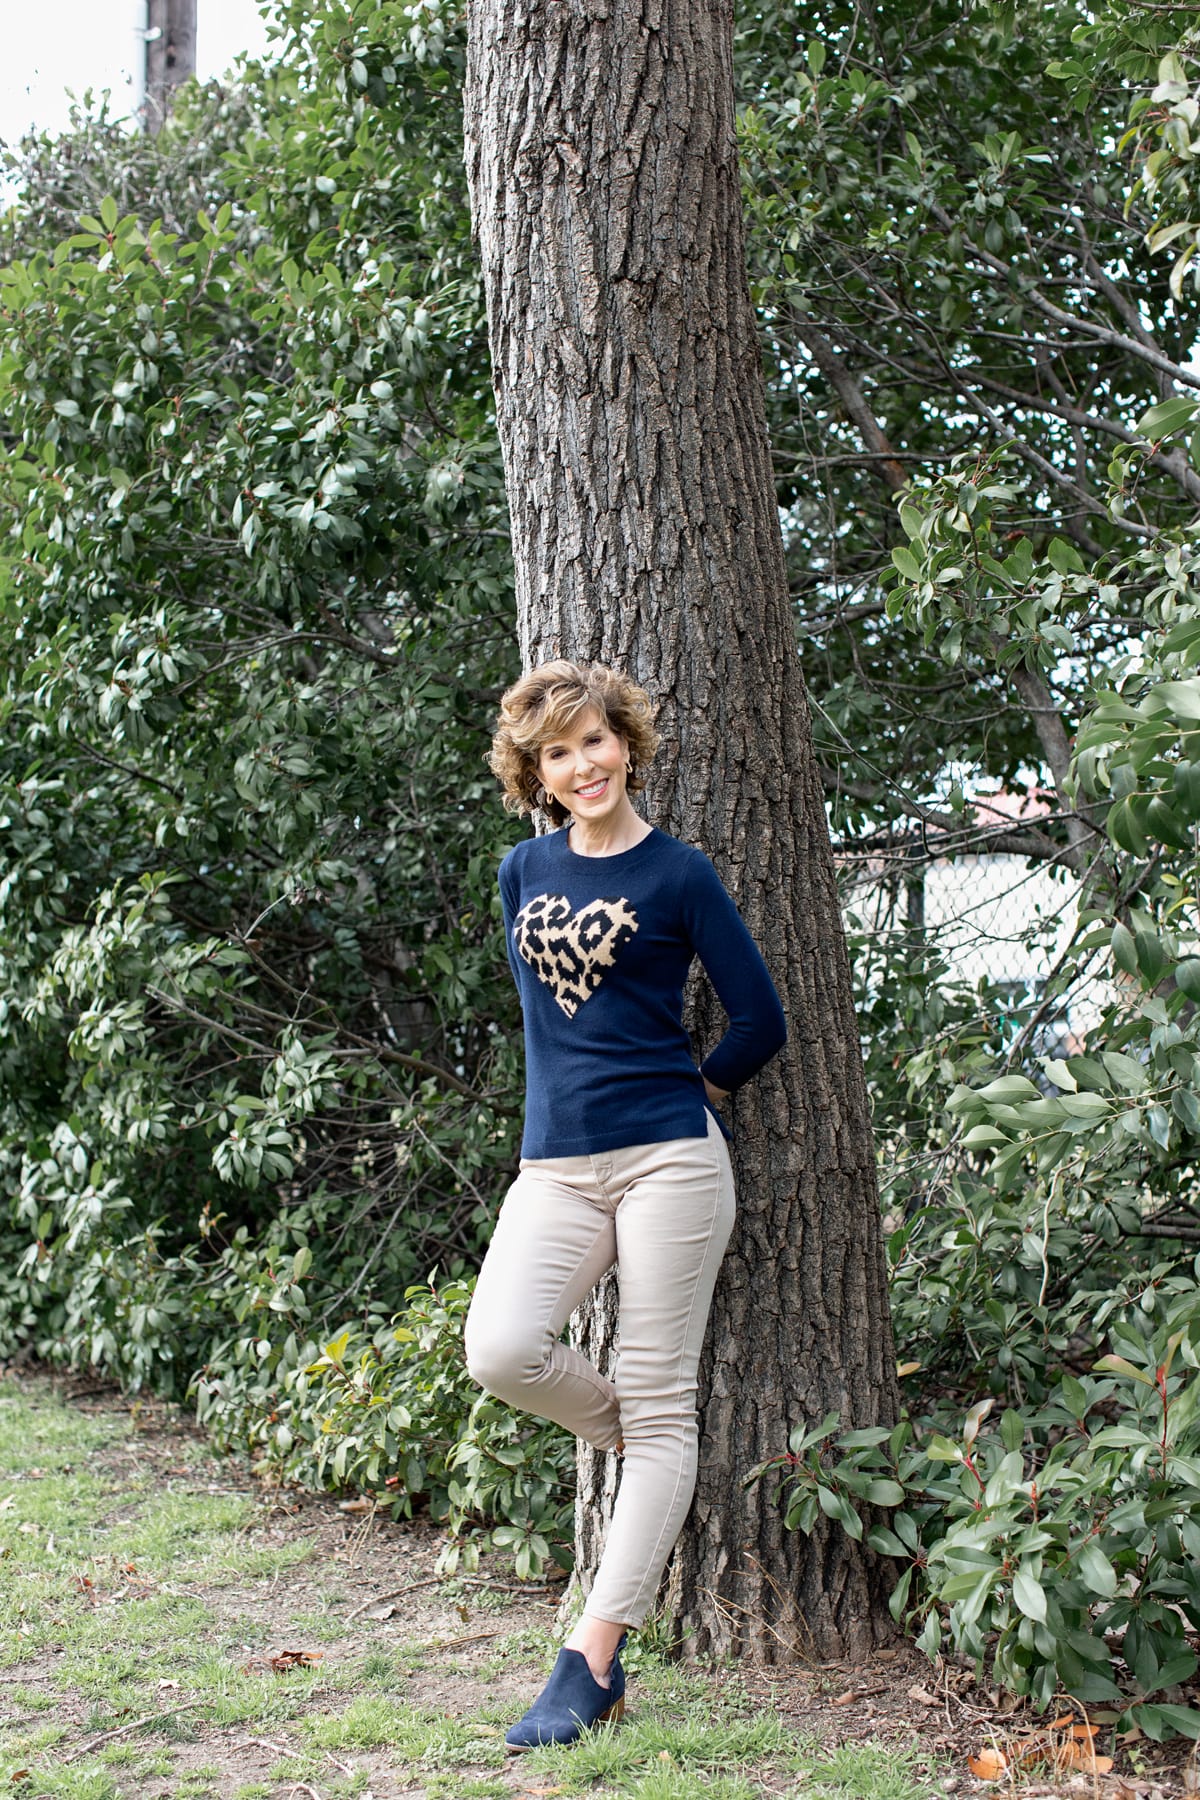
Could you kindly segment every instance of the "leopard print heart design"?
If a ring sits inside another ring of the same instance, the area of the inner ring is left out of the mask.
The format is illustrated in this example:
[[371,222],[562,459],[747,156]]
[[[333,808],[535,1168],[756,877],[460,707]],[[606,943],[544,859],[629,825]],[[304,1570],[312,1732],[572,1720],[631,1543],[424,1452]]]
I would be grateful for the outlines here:
[[596,991],[619,949],[639,929],[635,909],[623,898],[597,898],[575,912],[564,894],[538,894],[519,911],[512,933],[519,953],[552,992],[559,1006],[570,1019]]

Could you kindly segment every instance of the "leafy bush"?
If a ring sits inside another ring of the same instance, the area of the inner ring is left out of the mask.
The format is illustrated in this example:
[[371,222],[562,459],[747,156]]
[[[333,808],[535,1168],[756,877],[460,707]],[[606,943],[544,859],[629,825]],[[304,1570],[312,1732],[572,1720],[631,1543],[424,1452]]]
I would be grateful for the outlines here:
[[9,158],[20,198],[0,225],[0,380],[5,396],[0,499],[0,1355],[24,1349],[179,1394],[232,1328],[241,1279],[253,1291],[302,1246],[312,1250],[307,1299],[322,1320],[353,1316],[361,1294],[394,1311],[410,1283],[435,1264],[451,1275],[472,1267],[512,1164],[516,1121],[515,1005],[498,938],[494,867],[518,829],[496,806],[482,756],[493,698],[515,667],[505,514],[454,110],[442,103],[461,66],[462,24],[399,5],[276,9],[283,58],[226,86],[187,89],[153,141],[81,115],[65,140],[32,140]]
[[[574,1441],[559,1428],[518,1413],[478,1390],[467,1374],[460,1340],[473,1282],[410,1287],[404,1310],[390,1321],[372,1306],[363,1324],[346,1327],[325,1343],[291,1330],[282,1338],[270,1322],[219,1345],[196,1382],[197,1416],[218,1443],[229,1449],[251,1448],[263,1473],[317,1487],[372,1493],[397,1516],[410,1516],[421,1506],[449,1528],[438,1568],[476,1567],[480,1548],[495,1547],[511,1557],[519,1576],[537,1575],[551,1558],[568,1568],[573,1527]],[[297,1252],[279,1311],[306,1312],[299,1286],[307,1269],[307,1252]],[[254,1306],[245,1307],[247,1325],[254,1326]]]
[[1095,1321],[1117,1347],[1086,1377],[1063,1375],[1040,1405],[1021,1408],[984,1399],[949,1436],[930,1420],[838,1435],[836,1416],[793,1434],[789,1453],[758,1471],[783,1466],[788,1526],[810,1532],[822,1513],[903,1567],[890,1606],[931,1657],[945,1647],[992,1666],[995,1679],[1044,1706],[1062,1691],[1084,1702],[1117,1705],[1122,1728],[1136,1726],[1155,1739],[1179,1732],[1200,1738],[1200,1713],[1172,1701],[1172,1690],[1196,1673],[1197,1656],[1187,1632],[1200,1630],[1200,1304],[1197,1271],[1155,1281],[1152,1307],[1122,1308],[1113,1296],[1097,1305]]

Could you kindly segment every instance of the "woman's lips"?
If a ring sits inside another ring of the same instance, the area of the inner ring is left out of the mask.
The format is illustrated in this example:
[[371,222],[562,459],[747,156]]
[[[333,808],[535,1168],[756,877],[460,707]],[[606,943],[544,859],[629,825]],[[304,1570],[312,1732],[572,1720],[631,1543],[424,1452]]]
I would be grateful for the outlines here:
[[584,798],[598,797],[604,791],[608,784],[608,777],[602,780],[576,789],[577,795]]

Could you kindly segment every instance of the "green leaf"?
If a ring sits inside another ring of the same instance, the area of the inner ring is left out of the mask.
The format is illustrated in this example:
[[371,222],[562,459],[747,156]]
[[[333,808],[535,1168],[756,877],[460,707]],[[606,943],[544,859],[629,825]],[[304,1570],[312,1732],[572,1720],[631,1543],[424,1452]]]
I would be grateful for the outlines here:
[[882,1526],[875,1526],[868,1534],[867,1543],[880,1554],[904,1560],[908,1555],[907,1550],[896,1534]]
[[993,1080],[977,1091],[980,1097],[990,1101],[1008,1101],[1040,1098],[1040,1092],[1033,1081],[1027,1077],[1018,1075],[1006,1075]]
[[896,1481],[884,1478],[870,1480],[865,1491],[865,1501],[874,1506],[893,1507],[903,1504],[905,1497],[904,1488]]
[[1145,823],[1148,834],[1152,834],[1158,841],[1171,847],[1189,849],[1192,843],[1191,829],[1189,823],[1159,795],[1154,795],[1147,801],[1145,812]]
[[1186,680],[1160,682],[1152,691],[1152,699],[1164,702],[1175,717],[1190,723],[1200,722],[1200,677]]
[[1091,1591],[1095,1594],[1105,1598],[1111,1597],[1116,1592],[1117,1582],[1116,1573],[1109,1559],[1103,1552],[1094,1538],[1087,1538],[1081,1547],[1076,1559],[1076,1564],[1082,1577]]
[[1171,1703],[1155,1701],[1152,1706],[1144,1705],[1131,1708],[1128,1716],[1152,1737],[1159,1741],[1166,1735],[1166,1731],[1149,1729],[1144,1715],[1153,1713],[1155,1726],[1164,1726],[1171,1732],[1193,1739],[1200,1739],[1200,1710]]
[[1053,568],[1060,574],[1077,573],[1084,573],[1085,566],[1082,558],[1076,548],[1066,540],[1060,537],[1054,537],[1048,547],[1047,556]]
[[1135,1058],[1123,1052],[1106,1050],[1102,1052],[1102,1062],[1117,1086],[1121,1091],[1132,1094],[1143,1093],[1149,1082],[1144,1066]]
[[1153,405],[1137,420],[1135,430],[1139,436],[1159,440],[1189,426],[1200,407],[1200,403],[1181,397],[1174,397]]
[[1000,1420],[1000,1433],[1006,1452],[1011,1454],[1020,1450],[1024,1442],[1025,1430],[1025,1423],[1019,1411],[1009,1406],[1002,1414]]
[[1130,799],[1126,797],[1119,800],[1110,807],[1105,822],[1107,833],[1119,847],[1136,856],[1147,855],[1148,846],[1134,807]]
[[1154,1386],[1153,1377],[1143,1370],[1139,1369],[1125,1358],[1115,1354],[1109,1354],[1100,1358],[1093,1366],[1095,1370],[1108,1370],[1125,1376],[1147,1386]]
[[1110,942],[1114,962],[1119,969],[1128,974],[1135,974],[1137,970],[1137,949],[1133,934],[1122,922],[1118,921],[1113,927]]
[[1047,1616],[1047,1605],[1045,1593],[1039,1580],[1023,1567],[1019,1567],[1013,1575],[1013,1597],[1021,1612],[1037,1622],[1045,1623]]
[[993,1126],[980,1124],[973,1127],[966,1133],[962,1140],[963,1147],[968,1149],[992,1147],[1009,1144],[1011,1140],[1006,1134]]
[[918,508],[909,502],[902,502],[898,510],[901,524],[908,538],[913,541],[917,541],[921,539],[924,521],[924,516]]

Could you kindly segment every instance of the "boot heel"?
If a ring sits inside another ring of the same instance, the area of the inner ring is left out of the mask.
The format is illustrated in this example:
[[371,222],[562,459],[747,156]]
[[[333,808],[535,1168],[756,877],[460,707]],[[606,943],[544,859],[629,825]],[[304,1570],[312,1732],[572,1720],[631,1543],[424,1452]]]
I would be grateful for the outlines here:
[[599,1718],[596,1723],[617,1723],[622,1719],[625,1713],[625,1699],[622,1694]]

